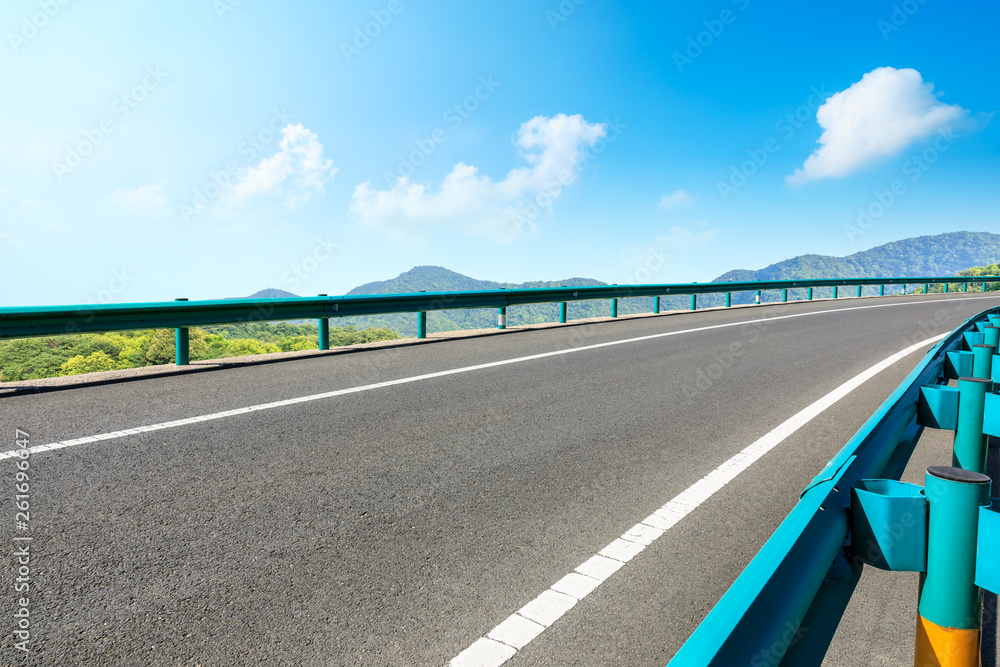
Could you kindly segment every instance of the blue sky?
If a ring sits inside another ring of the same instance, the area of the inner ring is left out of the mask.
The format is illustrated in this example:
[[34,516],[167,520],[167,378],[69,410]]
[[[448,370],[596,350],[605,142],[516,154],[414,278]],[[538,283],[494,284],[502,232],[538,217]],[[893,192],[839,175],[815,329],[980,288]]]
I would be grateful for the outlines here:
[[757,268],[803,253],[844,255],[897,239],[956,230],[999,231],[998,96],[997,6],[978,2],[766,3],[748,0],[691,3],[564,1],[449,2],[382,0],[349,3],[180,0],[171,3],[50,0],[12,0],[0,20],[3,132],[0,136],[0,306],[239,297],[270,286],[302,294],[337,293],[429,263],[483,279],[518,281],[586,276],[617,283],[707,281],[732,268]]

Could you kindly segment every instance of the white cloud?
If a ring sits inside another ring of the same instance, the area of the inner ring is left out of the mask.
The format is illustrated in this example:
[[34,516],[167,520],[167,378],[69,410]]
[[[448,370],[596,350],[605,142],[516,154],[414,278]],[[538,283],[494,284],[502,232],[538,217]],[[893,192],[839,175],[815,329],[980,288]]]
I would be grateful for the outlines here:
[[509,241],[536,228],[535,218],[550,210],[565,188],[576,182],[586,162],[585,151],[606,135],[606,125],[598,123],[589,123],[580,115],[559,114],[550,118],[538,116],[521,125],[515,140],[529,166],[512,169],[502,181],[495,182],[470,165],[459,162],[445,178],[438,190],[402,177],[391,190],[375,190],[368,181],[355,188],[350,208],[353,215],[363,225],[382,232],[399,241],[425,238],[436,229],[458,229],[471,236],[487,236],[499,241]]
[[658,204],[659,210],[664,211],[672,209],[692,201],[692,197],[682,189],[680,189],[669,195],[662,196]]
[[313,193],[324,194],[326,182],[332,182],[339,169],[334,167],[330,159],[324,158],[322,145],[315,134],[300,124],[290,124],[283,128],[279,152],[260,161],[258,165],[244,168],[223,191],[223,199],[229,206],[243,206],[253,198],[266,194],[278,194],[288,206],[297,206],[307,201]]
[[822,178],[843,176],[879,158],[895,155],[912,143],[934,133],[947,131],[967,117],[968,111],[956,105],[947,105],[940,102],[932,83],[925,83],[917,70],[882,67],[865,74],[862,79],[845,90],[831,96],[817,111],[817,121],[824,131],[818,141],[820,146],[795,173],[786,178],[787,184],[798,184]]
[[151,211],[163,212],[167,206],[167,198],[160,192],[165,182],[161,180],[157,183],[144,186],[131,190],[116,189],[106,197],[111,203],[134,212]]

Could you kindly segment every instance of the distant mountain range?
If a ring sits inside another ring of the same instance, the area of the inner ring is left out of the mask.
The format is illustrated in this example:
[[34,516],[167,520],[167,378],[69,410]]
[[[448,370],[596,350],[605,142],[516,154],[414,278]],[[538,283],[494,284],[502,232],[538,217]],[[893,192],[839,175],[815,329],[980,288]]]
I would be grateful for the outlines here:
[[[948,276],[971,268],[1000,263],[1000,235],[983,232],[955,232],[932,236],[924,236],[893,242],[844,257],[804,255],[779,262],[758,270],[740,269],[729,271],[712,282],[812,279],[826,278]],[[556,281],[539,281],[516,284],[479,280],[436,266],[418,266],[390,280],[371,282],[352,289],[348,294],[375,294],[441,291],[605,285],[601,281],[579,277]],[[458,310],[427,313],[429,331],[439,331],[496,327],[496,312],[489,310]],[[341,318],[337,323],[338,327],[351,324],[360,328],[386,326],[404,335],[415,335],[417,318],[412,314],[393,314],[380,316]],[[508,310],[508,324],[512,326],[555,321],[558,317],[558,304],[535,304],[513,307]],[[575,319],[610,315],[610,301],[569,302],[569,317]],[[624,314],[651,312],[653,303],[651,297],[620,300],[619,313]],[[664,297],[661,302],[664,309],[689,307],[689,297]],[[723,295],[699,296],[699,307],[722,306]],[[250,296],[256,298],[297,296],[283,290],[267,289]],[[754,298],[750,293],[733,294],[733,303],[748,303]],[[779,294],[764,294],[764,301],[780,299]],[[830,290],[819,290],[815,296],[830,296]],[[872,294],[875,288],[866,288]]]

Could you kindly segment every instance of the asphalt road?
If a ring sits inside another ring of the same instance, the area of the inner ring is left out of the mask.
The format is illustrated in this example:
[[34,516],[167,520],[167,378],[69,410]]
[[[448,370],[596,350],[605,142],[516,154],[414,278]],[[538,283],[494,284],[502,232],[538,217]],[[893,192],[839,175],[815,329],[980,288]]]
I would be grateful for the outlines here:
[[[845,381],[917,341],[945,332],[1000,299],[932,296],[841,300],[641,318],[417,344],[206,372],[0,398],[0,452],[14,449],[14,427],[29,433],[33,446],[550,352],[570,352],[410,381],[62,448],[31,456],[31,652],[16,651],[5,629],[2,664],[187,665],[443,665],[638,522],[765,433]],[[918,352],[888,369],[794,433],[679,522],[515,655],[508,665],[665,665],[795,503],[801,490],[917,363]],[[2,539],[15,543],[14,461],[0,461]],[[13,629],[15,556],[10,557],[8,593],[0,597],[4,621]],[[589,346],[670,332],[675,334],[595,348]]]

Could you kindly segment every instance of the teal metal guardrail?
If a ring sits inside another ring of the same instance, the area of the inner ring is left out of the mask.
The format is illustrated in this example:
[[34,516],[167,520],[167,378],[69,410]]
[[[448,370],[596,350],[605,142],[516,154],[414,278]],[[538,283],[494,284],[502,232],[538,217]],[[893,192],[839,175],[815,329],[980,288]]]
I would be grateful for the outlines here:
[[[995,307],[972,317],[938,343],[801,494],[799,502],[670,662],[671,667],[788,665],[800,667],[821,664],[865,564],[889,570],[925,572],[916,643],[917,657],[944,656],[922,664],[978,665],[979,617],[969,617],[968,607],[982,604],[978,586],[1000,592],[1000,501],[988,502],[988,477],[962,468],[929,468],[926,489],[898,482],[924,427],[956,429],[955,466],[963,455],[974,469],[984,462],[988,435],[1000,436],[1000,395],[983,391],[1000,380],[1000,361],[995,343],[991,345],[990,366],[975,369],[976,349],[1000,338],[1000,318]],[[964,391],[944,386],[950,379],[973,388]],[[976,370],[988,379],[966,377]],[[939,599],[941,590],[949,591],[943,603]]]
[[0,339],[141,329],[176,328],[178,365],[186,363],[187,327],[267,320],[319,319],[321,349],[328,349],[321,332],[328,331],[328,319],[334,317],[414,312],[418,314],[418,338],[427,337],[426,312],[441,310],[492,308],[498,309],[498,328],[506,328],[506,308],[516,305],[560,302],[560,322],[566,321],[566,302],[611,299],[613,306],[613,316],[617,316],[618,298],[655,297],[654,312],[659,312],[661,296],[691,295],[691,308],[697,308],[697,294],[727,294],[726,305],[731,306],[731,293],[755,291],[758,304],[761,291],[807,289],[810,301],[817,287],[880,286],[882,295],[886,285],[905,285],[962,284],[965,291],[969,284],[1000,282],[1000,276],[951,277],[873,278],[599,286],[411,293],[405,294],[327,296],[259,299],[237,299],[119,304],[0,308]]

